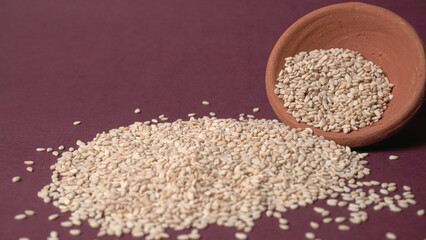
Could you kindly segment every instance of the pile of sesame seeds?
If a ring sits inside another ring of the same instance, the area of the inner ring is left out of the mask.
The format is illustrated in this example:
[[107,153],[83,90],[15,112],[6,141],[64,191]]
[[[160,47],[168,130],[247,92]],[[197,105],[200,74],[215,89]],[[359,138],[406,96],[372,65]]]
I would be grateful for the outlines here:
[[365,59],[360,53],[346,49],[333,48],[326,50],[315,50],[308,52],[300,52],[296,56],[286,58],[284,68],[279,74],[277,81],[275,92],[284,102],[284,106],[298,121],[326,131],[347,133],[367,126],[379,121],[387,107],[387,103],[394,97],[391,93],[394,84],[390,84],[382,69],[372,62]]
[[[322,137],[313,135],[311,129],[292,129],[275,120],[249,119],[241,121],[206,117],[197,119],[192,116],[189,121],[180,120],[155,124],[137,122],[127,127],[122,127],[98,134],[92,141],[85,143],[78,141],[78,150],[64,152],[53,167],[52,183],[45,186],[38,194],[46,202],[52,202],[62,212],[72,212],[66,227],[80,224],[86,219],[90,226],[99,229],[98,236],[130,234],[136,237],[146,236],[146,240],[168,238],[167,228],[178,230],[193,228],[193,233],[180,235],[179,239],[198,239],[200,235],[197,230],[212,224],[236,228],[239,232],[235,235],[237,239],[245,239],[254,226],[254,222],[266,211],[266,215],[280,218],[280,229],[289,230],[289,224],[281,213],[311,204],[319,199],[343,197],[341,201],[326,201],[331,205],[346,207],[355,214],[351,215],[354,223],[361,223],[366,217],[362,210],[373,203],[398,208],[389,197],[385,200],[372,190],[368,196],[360,187],[374,184],[358,180],[371,173],[369,169],[364,167],[366,154],[359,154]],[[317,209],[324,218],[329,216],[329,211]],[[341,231],[351,230],[347,225],[338,225]],[[313,228],[318,228],[317,224],[312,224]]]

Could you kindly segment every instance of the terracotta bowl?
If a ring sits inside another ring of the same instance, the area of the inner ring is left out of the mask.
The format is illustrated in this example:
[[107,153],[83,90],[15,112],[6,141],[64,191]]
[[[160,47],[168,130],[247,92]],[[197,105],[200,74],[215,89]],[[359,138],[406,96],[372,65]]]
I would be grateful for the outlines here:
[[[369,145],[385,139],[399,131],[414,115],[420,108],[424,100],[426,84],[425,73],[426,69],[425,60],[425,51],[423,42],[414,29],[408,22],[391,11],[372,5],[356,2],[331,5],[314,11],[301,18],[288,28],[280,38],[274,47],[269,58],[266,71],[266,88],[269,101],[273,109],[282,122],[292,127],[303,128],[311,127],[315,134],[323,136],[340,144],[352,147]],[[395,85],[392,92],[394,97],[390,102],[381,120],[371,125],[349,133],[337,133],[327,132],[296,121],[283,105],[283,100],[278,98],[274,91],[277,77],[285,62],[284,58],[295,55],[302,51],[310,51],[316,49],[329,49],[331,48],[344,48],[358,51],[367,59],[382,67],[390,82]]]

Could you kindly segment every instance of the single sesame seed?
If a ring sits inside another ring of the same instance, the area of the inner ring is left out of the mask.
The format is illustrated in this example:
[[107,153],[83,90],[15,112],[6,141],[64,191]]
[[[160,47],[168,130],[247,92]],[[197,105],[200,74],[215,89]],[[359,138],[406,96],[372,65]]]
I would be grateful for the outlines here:
[[12,178],[12,182],[15,183],[21,181],[21,177],[20,176],[16,176]]
[[24,211],[25,215],[30,216],[31,216],[35,215],[35,211],[33,210],[26,210]]
[[216,113],[212,112],[210,112],[209,115],[213,117],[216,116]]
[[387,239],[392,240],[396,240],[397,238],[396,234],[395,234],[391,232],[387,232],[385,236],[386,238]]
[[81,121],[75,121],[74,120],[73,125],[77,126],[75,125],[80,125],[81,123]]
[[404,185],[403,188],[405,191],[411,191],[411,187],[410,187],[406,185]]
[[52,155],[57,156],[59,155],[59,152],[58,151],[54,151],[53,150]]
[[424,209],[421,209],[417,210],[417,215],[419,216],[423,216],[425,212],[425,210]]
[[70,235],[75,236],[77,236],[81,234],[81,231],[78,229],[70,229],[69,231]]
[[17,220],[23,220],[27,218],[28,217],[24,214],[19,214],[15,216],[14,219]]
[[338,224],[338,229],[341,231],[349,231],[351,229],[348,225],[340,224],[339,226]]
[[312,221],[310,223],[310,227],[314,229],[318,229],[320,225],[316,222]]
[[24,164],[28,165],[32,165],[35,163],[32,161],[24,161]]
[[26,237],[21,237],[17,240],[30,240],[30,238]]
[[152,119],[151,122],[156,123],[158,123],[158,120],[156,119]]
[[399,157],[395,155],[390,155],[389,158],[389,160],[395,160],[399,159]]
[[58,150],[62,150],[61,151],[65,149],[65,147],[66,146],[62,145],[58,147]]
[[36,148],[37,153],[38,152],[41,152],[47,150],[44,148]]
[[58,237],[58,232],[54,230],[53,230],[50,232],[50,236],[53,237]]
[[336,217],[335,220],[336,223],[341,223],[347,220],[346,219],[345,217]]
[[178,235],[177,238],[179,240],[189,240],[189,236],[186,234],[180,234],[182,235]]
[[253,107],[253,112],[255,112],[255,113],[259,112],[260,108],[256,107],[254,109]]
[[73,146],[72,148],[71,146],[68,150],[68,151],[73,152],[74,150]]
[[289,230],[290,227],[288,225],[284,224],[280,224],[279,227],[280,229],[285,230]]
[[46,149],[46,153],[47,152],[49,153],[53,151],[53,148],[50,147]]
[[306,232],[305,235],[306,239],[315,239],[315,234],[311,232]]
[[202,101],[202,104],[205,105],[209,105],[209,102],[207,101]]
[[27,167],[26,170],[29,172],[33,172],[35,170],[31,167]]
[[66,228],[71,227],[73,226],[73,225],[71,221],[64,221],[59,224],[63,227],[68,227]]
[[236,234],[235,232],[235,237],[240,240],[244,240],[247,239],[247,235],[245,233],[237,232]]
[[329,217],[323,219],[323,223],[326,223],[327,224],[332,222],[333,220],[333,218]]
[[55,219],[59,218],[59,214],[53,214],[49,216],[48,215],[48,220],[50,221],[57,220]]
[[193,113],[190,113],[189,112],[188,117],[193,117],[197,114]]
[[142,111],[138,108],[137,107],[134,111],[135,114],[140,114],[141,112]]

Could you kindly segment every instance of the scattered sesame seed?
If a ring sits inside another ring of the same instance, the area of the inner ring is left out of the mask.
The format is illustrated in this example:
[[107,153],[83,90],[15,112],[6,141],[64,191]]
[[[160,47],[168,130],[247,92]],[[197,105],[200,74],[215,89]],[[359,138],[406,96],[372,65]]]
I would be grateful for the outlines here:
[[349,231],[351,229],[348,225],[340,224],[339,226],[338,224],[338,229],[341,231]]
[[209,115],[213,117],[216,116],[216,113],[212,112],[210,112]]
[[399,159],[399,157],[395,155],[390,155],[389,158],[389,160],[395,160]]
[[46,152],[50,152],[49,153],[53,151],[53,148],[50,147],[46,149]]
[[158,120],[156,119],[152,119],[151,122],[156,123],[158,123]]
[[77,236],[81,234],[81,231],[78,229],[70,229],[69,231],[70,235],[75,236]]
[[209,105],[209,102],[207,101],[202,101],[202,104],[205,105]]
[[62,145],[58,147],[58,150],[62,150],[61,151],[65,149],[65,147],[66,146]]
[[59,214],[53,214],[49,216],[48,215],[48,220],[50,221],[57,220],[55,219],[59,218]]
[[17,182],[21,181],[21,177],[20,176],[16,176],[12,178],[12,182],[16,183]]
[[32,161],[24,161],[24,164],[28,165],[32,165],[35,163]]
[[73,225],[71,221],[64,221],[59,224],[63,227],[68,227],[66,228],[71,227],[73,226]]
[[17,240],[30,240],[30,238],[26,237],[21,237]]
[[72,148],[71,146],[68,150],[68,151],[73,152],[74,150],[73,146]]
[[59,155],[59,152],[58,151],[54,151],[53,150],[52,155],[57,156]]
[[315,234],[311,232],[306,232],[305,235],[306,239],[315,239]]
[[35,170],[31,167],[27,167],[26,170],[29,172],[33,172]]
[[320,225],[316,222],[312,221],[310,223],[310,227],[314,229],[318,229]]
[[195,113],[190,113],[189,112],[188,117],[193,117],[197,114]]
[[279,227],[280,229],[285,230],[289,230],[289,226],[285,224],[280,224]]
[[336,217],[335,220],[336,223],[341,223],[347,220],[346,219],[345,217]]
[[80,125],[81,123],[81,121],[77,121],[73,122],[73,125]]
[[27,218],[28,217],[24,214],[19,214],[15,216],[14,219],[17,220],[23,220]]
[[385,236],[386,236],[386,239],[392,240],[396,240],[397,238],[397,237],[394,233],[390,232],[387,232]]
[[256,107],[254,109],[253,107],[253,112],[255,112],[255,113],[259,112],[260,108]]
[[135,114],[140,114],[141,112],[142,111],[138,108],[137,107],[134,111]]
[[424,209],[421,209],[417,210],[417,215],[419,216],[423,216],[425,212],[425,210]]
[[244,240],[247,239],[247,235],[245,233],[237,232],[236,234],[235,232],[235,237],[240,240]]
[[33,210],[25,210],[24,212],[27,216],[31,216],[35,215],[35,211]]
[[333,218],[329,217],[323,219],[323,223],[326,223],[327,224],[332,222],[333,220]]
[[37,153],[38,152],[41,152],[47,150],[44,148],[36,148]]

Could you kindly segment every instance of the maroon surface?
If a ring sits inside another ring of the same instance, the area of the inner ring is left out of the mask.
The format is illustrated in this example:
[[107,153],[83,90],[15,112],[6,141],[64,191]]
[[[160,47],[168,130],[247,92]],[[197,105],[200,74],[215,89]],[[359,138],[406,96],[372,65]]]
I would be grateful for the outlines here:
[[[56,161],[52,154],[35,152],[35,147],[75,146],[76,139],[91,140],[98,132],[140,121],[149,120],[165,113],[172,120],[185,117],[190,112],[205,114],[212,110],[220,117],[235,117],[242,112],[250,112],[255,105],[261,108],[258,117],[275,118],[267,100],[264,87],[264,71],[269,54],[275,42],[288,26],[308,12],[337,1],[131,1],[14,1],[0,1],[0,193],[0,239],[16,239],[23,236],[45,240],[50,230],[58,230],[62,239],[74,239],[59,224],[60,220],[49,222],[46,216],[58,212],[56,208],[36,197],[36,192],[51,180],[49,166]],[[372,153],[368,158],[373,175],[366,178],[411,185],[418,204],[400,213],[392,213],[388,211],[375,212],[370,209],[368,223],[353,227],[351,232],[339,232],[334,224],[324,225],[314,232],[322,239],[384,239],[385,232],[392,231],[402,239],[422,239],[426,237],[424,219],[415,215],[416,209],[425,208],[426,193],[424,180],[426,176],[425,107],[406,129],[382,143],[361,150]],[[291,223],[291,231],[279,231],[277,219],[261,217],[250,235],[250,239],[304,239],[304,232],[309,230],[309,219],[319,219],[308,206],[285,214]],[[422,37],[426,37],[425,1],[382,0],[366,2],[387,8],[402,16],[414,26]],[[234,229],[211,226],[202,231],[203,239],[234,239]],[[34,209],[37,215],[18,223],[12,217],[26,209]],[[94,239],[97,231],[83,224],[81,239]],[[27,172],[23,163],[26,159],[36,161],[34,173]],[[400,156],[400,160],[390,162],[387,158],[390,153]],[[336,208],[331,215],[348,214],[346,210]],[[22,176],[22,182],[13,184],[11,178],[16,175]],[[211,106],[201,106],[201,100],[210,100]],[[139,106],[143,112],[138,116],[132,111]],[[76,119],[84,122],[79,126],[71,125]],[[100,239],[117,239],[112,236]],[[129,235],[121,239],[132,239]],[[324,205],[323,201],[315,205]]]

